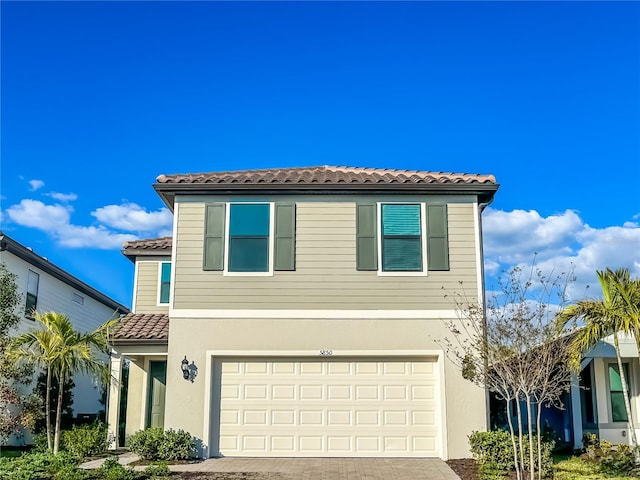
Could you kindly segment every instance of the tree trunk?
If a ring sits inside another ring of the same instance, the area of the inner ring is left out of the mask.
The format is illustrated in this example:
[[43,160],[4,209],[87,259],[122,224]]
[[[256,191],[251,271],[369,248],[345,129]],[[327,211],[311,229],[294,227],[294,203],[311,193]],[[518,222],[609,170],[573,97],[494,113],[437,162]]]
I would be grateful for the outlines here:
[[537,435],[537,442],[538,464],[538,479],[541,480],[542,478],[542,453],[541,430],[541,407],[540,402],[537,402],[537,415],[536,419]]
[[516,473],[517,480],[521,480],[521,471],[518,458],[518,450],[515,438],[515,434],[512,420],[511,416],[510,399],[506,399],[507,409],[507,418],[510,432],[512,441],[513,452],[514,458],[514,465]]
[[65,379],[64,373],[60,373],[59,382],[58,401],[56,411],[56,420],[55,429],[54,444],[53,453],[57,455],[59,448],[59,444],[62,418],[62,406],[64,385]]
[[638,448],[637,438],[629,399],[628,395],[627,382],[623,367],[619,346],[618,337],[617,333],[614,333],[614,343],[621,381],[626,412],[627,414],[627,423],[630,434],[631,441],[634,452],[634,460],[636,464],[640,464],[640,451]]
[[529,445],[529,474],[530,480],[535,480],[535,469],[534,454],[533,431],[533,422],[531,408],[531,401],[530,394],[528,391],[525,395],[527,408],[528,435]]
[[523,474],[525,471],[524,453],[523,442],[523,433],[522,414],[519,396],[518,394],[515,399],[516,401],[516,405],[518,425],[519,431],[518,430],[519,447],[519,451],[520,463]]
[[50,406],[51,401],[50,397],[51,387],[51,367],[49,366],[47,367],[46,388],[46,398],[45,402],[46,416],[46,430],[48,451],[52,451],[51,421],[51,404]]

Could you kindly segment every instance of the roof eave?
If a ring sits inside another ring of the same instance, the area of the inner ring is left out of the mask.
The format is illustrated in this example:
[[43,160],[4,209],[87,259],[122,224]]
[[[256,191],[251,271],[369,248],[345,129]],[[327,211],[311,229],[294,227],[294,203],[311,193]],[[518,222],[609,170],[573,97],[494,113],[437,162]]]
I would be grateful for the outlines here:
[[123,339],[116,338],[112,338],[110,342],[114,345],[142,345],[140,344],[147,345],[168,345],[168,339],[156,339],[134,338],[121,338]]
[[387,194],[391,193],[401,195],[430,194],[457,194],[478,195],[480,203],[490,203],[499,187],[499,184],[493,183],[479,184],[454,183],[440,184],[411,183],[403,184],[307,184],[220,184],[212,183],[208,184],[198,183],[155,183],[153,187],[170,210],[173,211],[175,195],[242,195],[246,195],[259,193],[263,195],[283,195],[308,194],[312,192],[318,195],[351,195],[356,193],[377,194],[383,193]]

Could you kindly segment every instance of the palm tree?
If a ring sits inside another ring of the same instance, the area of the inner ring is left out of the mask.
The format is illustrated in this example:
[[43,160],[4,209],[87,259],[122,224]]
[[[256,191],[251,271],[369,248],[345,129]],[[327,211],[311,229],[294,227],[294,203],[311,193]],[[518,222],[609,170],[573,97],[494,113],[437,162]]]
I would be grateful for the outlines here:
[[603,293],[603,300],[582,300],[573,305],[567,307],[556,316],[560,326],[564,327],[570,322],[581,319],[585,322],[584,327],[576,331],[571,347],[575,358],[574,369],[579,370],[580,358],[583,352],[592,348],[601,340],[612,334],[616,354],[631,441],[634,448],[635,459],[636,463],[640,463],[640,454],[628,393],[628,386],[622,362],[619,345],[618,332],[635,335],[640,355],[640,321],[638,317],[638,301],[640,297],[640,282],[630,279],[629,269],[621,269],[615,270],[596,271]]
[[99,358],[99,352],[108,352],[108,330],[117,320],[110,320],[91,332],[83,333],[75,330],[70,320],[66,315],[53,312],[45,313],[36,313],[35,318],[44,328],[32,330],[16,339],[12,347],[13,354],[24,361],[32,363],[47,369],[47,394],[46,398],[48,447],[51,448],[50,398],[49,393],[51,377],[56,376],[59,386],[55,430],[53,445],[53,454],[58,453],[60,436],[62,401],[65,381],[72,375],[76,373],[87,373],[105,378],[108,374],[108,364]]

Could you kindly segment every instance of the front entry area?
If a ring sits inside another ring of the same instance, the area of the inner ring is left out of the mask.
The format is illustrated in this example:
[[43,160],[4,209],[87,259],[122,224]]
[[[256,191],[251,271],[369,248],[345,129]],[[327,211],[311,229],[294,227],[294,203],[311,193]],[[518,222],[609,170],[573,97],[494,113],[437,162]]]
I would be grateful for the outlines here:
[[[304,359],[290,359],[227,358],[213,360],[213,386],[212,423],[213,456],[292,457],[443,457],[441,384],[438,361],[434,358],[385,358],[363,359]],[[217,438],[219,453],[214,446]]]

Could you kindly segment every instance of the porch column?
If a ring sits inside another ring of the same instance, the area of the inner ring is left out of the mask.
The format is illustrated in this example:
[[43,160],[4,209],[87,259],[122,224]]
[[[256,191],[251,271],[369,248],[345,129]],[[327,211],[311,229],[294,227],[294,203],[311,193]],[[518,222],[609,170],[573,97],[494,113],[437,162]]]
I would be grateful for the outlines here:
[[110,439],[108,449],[115,450],[118,446],[119,415],[120,395],[121,390],[120,385],[122,360],[120,355],[116,352],[112,350],[110,361],[110,383],[107,407],[108,437]]
[[583,446],[582,438],[583,436],[581,403],[580,392],[580,388],[577,375],[572,375],[571,390],[570,389],[571,401],[571,406],[573,429],[573,449],[581,449]]

